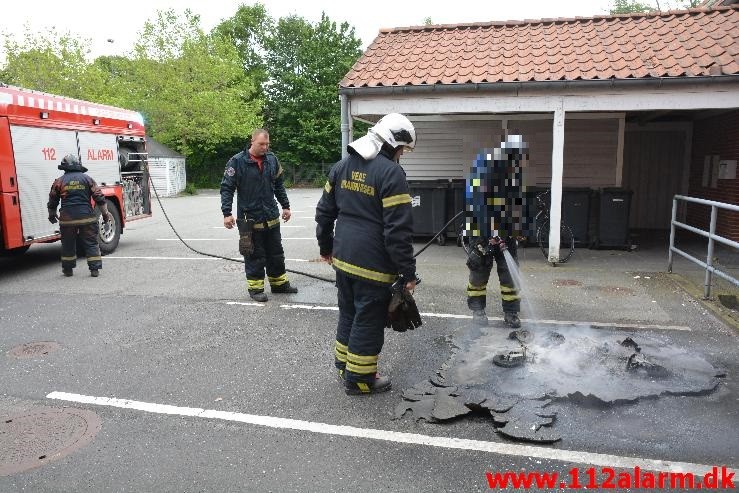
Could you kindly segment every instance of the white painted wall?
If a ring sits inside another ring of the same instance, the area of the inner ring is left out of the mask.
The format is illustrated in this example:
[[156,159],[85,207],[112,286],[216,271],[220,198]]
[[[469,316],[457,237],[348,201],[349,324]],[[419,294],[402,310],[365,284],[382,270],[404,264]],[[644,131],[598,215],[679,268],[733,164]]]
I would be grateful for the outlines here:
[[400,161],[407,174],[409,180],[426,180],[446,178],[463,178],[469,170],[476,155],[482,148],[491,148],[499,145],[502,132],[501,121],[488,120],[467,120],[413,121],[417,137],[417,143],[413,152],[404,154]]
[[164,197],[175,196],[185,188],[186,180],[185,158],[173,158],[156,157],[148,159],[148,165],[154,186],[160,197]]

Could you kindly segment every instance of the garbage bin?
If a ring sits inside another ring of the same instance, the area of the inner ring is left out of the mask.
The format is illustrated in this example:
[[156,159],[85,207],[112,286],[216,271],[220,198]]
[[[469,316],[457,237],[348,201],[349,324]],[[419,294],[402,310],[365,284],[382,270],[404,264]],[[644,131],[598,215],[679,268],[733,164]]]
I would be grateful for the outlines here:
[[629,234],[629,219],[632,191],[620,188],[603,188],[600,192],[600,197],[599,202],[600,208],[598,218],[598,235],[593,245],[597,248],[602,247],[621,248],[630,249]]
[[590,205],[592,192],[590,188],[563,188],[562,209],[562,215],[565,222],[569,227],[573,234],[576,244],[581,245],[590,245],[589,231]]
[[[448,181],[446,208],[446,216],[445,223],[449,221],[460,212],[464,210],[465,204],[465,185],[466,181],[463,179],[452,179]],[[464,228],[465,218],[464,213],[446,227],[446,237],[456,241],[458,246],[461,246],[461,242],[459,242],[459,231]]]
[[[430,180],[424,181],[408,181],[412,203],[413,231],[414,237],[432,237],[443,228],[446,222],[446,200],[448,185],[447,183]],[[441,245],[445,244],[446,240],[446,232],[442,232],[438,240]]]

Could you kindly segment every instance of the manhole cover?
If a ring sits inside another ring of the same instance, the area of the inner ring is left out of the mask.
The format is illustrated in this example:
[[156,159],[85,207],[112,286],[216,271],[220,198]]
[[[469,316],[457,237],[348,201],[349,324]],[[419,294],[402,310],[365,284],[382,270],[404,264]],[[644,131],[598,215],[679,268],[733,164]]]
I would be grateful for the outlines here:
[[51,341],[42,341],[38,342],[33,342],[20,345],[13,348],[9,351],[8,355],[18,358],[27,358],[42,357],[54,351],[58,350],[61,346],[59,343]]
[[68,408],[63,409],[41,408],[13,417],[4,417],[0,419],[0,476],[6,476],[38,467],[48,462],[57,460],[90,443],[101,427],[101,422],[98,416],[92,411]]
[[552,282],[553,283],[555,287],[576,286],[582,286],[582,282],[571,279],[557,279]]

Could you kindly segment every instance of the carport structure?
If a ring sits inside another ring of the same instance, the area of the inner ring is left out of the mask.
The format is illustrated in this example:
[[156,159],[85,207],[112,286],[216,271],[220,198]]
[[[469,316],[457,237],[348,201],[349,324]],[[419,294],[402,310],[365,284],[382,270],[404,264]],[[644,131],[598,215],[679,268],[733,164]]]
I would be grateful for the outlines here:
[[[496,146],[496,139],[506,132],[522,133],[531,150],[527,184],[551,187],[550,262],[559,261],[559,228],[563,187],[623,187],[634,191],[630,227],[668,230],[673,195],[677,193],[731,203],[739,203],[739,180],[731,170],[739,156],[739,6],[658,13],[410,27],[383,29],[340,84],[342,115],[342,149],[352,140],[352,120],[374,122],[389,111],[406,114],[416,125],[419,140],[413,153],[403,156],[402,163],[410,179],[462,178],[480,149]],[[719,217],[718,234],[737,240],[739,236],[739,217]],[[686,216],[700,226],[708,219],[688,209]]]

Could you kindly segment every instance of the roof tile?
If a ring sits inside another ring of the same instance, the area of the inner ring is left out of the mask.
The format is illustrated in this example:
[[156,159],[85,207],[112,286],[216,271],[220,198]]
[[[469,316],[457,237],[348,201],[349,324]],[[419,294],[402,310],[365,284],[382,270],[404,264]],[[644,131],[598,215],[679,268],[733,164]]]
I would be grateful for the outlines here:
[[422,26],[381,30],[378,36],[341,82],[344,87],[526,81],[698,76],[703,75],[739,75],[739,6],[707,10],[695,9],[657,14],[629,14],[587,18],[492,22],[473,24]]

